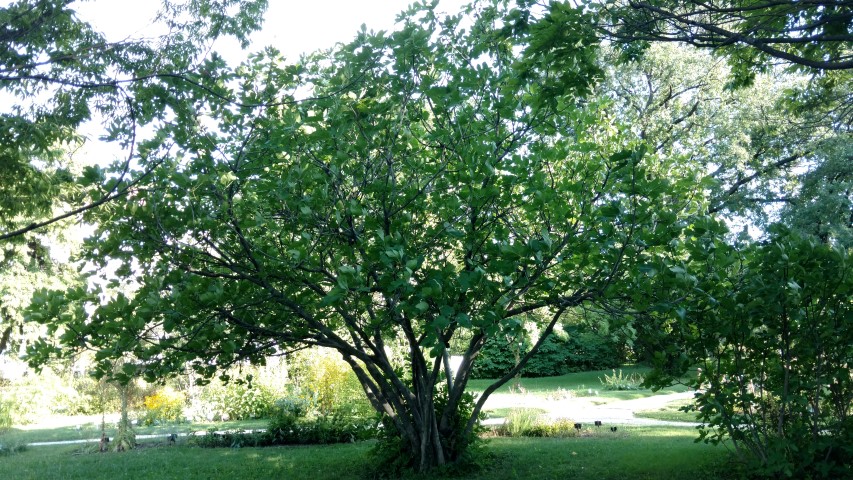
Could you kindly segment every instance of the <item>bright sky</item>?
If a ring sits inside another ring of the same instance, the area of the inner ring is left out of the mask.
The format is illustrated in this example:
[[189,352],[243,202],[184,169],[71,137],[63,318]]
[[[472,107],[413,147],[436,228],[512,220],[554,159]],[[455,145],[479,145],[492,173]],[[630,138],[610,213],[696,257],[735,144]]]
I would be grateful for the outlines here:
[[[397,14],[406,8],[412,0],[270,0],[263,30],[254,34],[251,50],[255,51],[269,45],[279,49],[289,59],[295,60],[301,54],[332,46],[336,43],[350,40],[364,23],[369,30],[393,30]],[[76,9],[81,19],[87,21],[107,36],[108,40],[119,40],[129,37],[151,36],[151,30],[151,21],[160,5],[158,0],[121,1],[117,0],[91,0],[77,2],[71,7]],[[236,42],[219,41],[215,48],[230,62],[238,63],[245,55]],[[438,11],[456,13],[468,0],[440,0]]]

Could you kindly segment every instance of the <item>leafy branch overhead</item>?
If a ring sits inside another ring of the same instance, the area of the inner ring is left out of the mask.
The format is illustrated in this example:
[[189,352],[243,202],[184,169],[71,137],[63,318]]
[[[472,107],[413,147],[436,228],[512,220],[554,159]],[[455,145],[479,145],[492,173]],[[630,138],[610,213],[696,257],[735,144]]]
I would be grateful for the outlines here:
[[[259,28],[266,1],[163,1],[163,18],[194,19],[183,23],[171,22],[171,33],[161,38],[133,39],[111,42],[77,17],[69,0],[20,0],[0,9],[0,90],[16,100],[0,114],[0,227],[0,240],[11,239],[66,218],[76,216],[128,192],[133,185],[126,182],[128,171],[136,154],[137,126],[157,123],[170,113],[179,114],[200,90],[211,95],[217,93],[216,73],[222,66],[221,58],[206,57],[207,45],[218,36],[233,35],[245,42],[249,32]],[[91,120],[104,122],[106,140],[118,143],[127,153],[123,165],[110,181],[97,175],[80,176],[79,167],[70,166],[66,154],[86,141],[77,134],[78,127]],[[94,181],[99,188],[88,191]]]
[[774,59],[813,71],[853,69],[853,2],[832,0],[785,1],[759,0],[745,2],[720,0],[701,1],[663,0],[602,2],[601,7],[607,15],[601,29],[608,35],[630,48],[642,46],[644,42],[679,42],[705,48],[718,49],[731,56],[733,67],[739,75],[748,75],[755,69],[762,71]]

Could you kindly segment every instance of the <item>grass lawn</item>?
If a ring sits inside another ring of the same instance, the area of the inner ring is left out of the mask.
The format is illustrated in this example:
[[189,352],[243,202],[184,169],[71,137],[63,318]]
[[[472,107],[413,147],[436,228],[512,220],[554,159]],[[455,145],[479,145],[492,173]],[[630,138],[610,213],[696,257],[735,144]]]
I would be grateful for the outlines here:
[[[147,447],[124,453],[81,453],[81,446],[32,447],[21,453],[0,458],[0,480],[27,480],[168,479],[194,480],[247,478],[251,479],[284,478],[291,480],[354,479],[363,478],[369,470],[368,454],[372,441],[353,444],[327,446],[226,449],[202,449],[184,445]],[[642,479],[695,480],[724,478],[727,452],[724,448],[693,443],[693,429],[658,427],[621,427],[618,432],[589,432],[588,436],[565,439],[503,438],[490,439],[485,449],[491,456],[484,470],[463,477],[486,480],[519,479],[559,479],[568,478],[606,480]]]
[[[686,391],[688,387],[677,385],[656,392],[646,389],[618,391],[606,391],[601,381],[605,375],[613,375],[613,369],[605,370],[572,373],[560,376],[533,378],[521,378],[520,383],[527,393],[545,397],[560,395],[561,392],[565,394],[577,397],[598,397],[601,403],[607,403],[612,401],[636,399],[661,394]],[[469,381],[468,388],[472,393],[481,393],[495,381],[488,379],[474,379]],[[627,376],[633,374],[643,375],[651,370],[647,367],[627,366],[621,368],[623,375]],[[497,390],[496,393],[510,393],[510,388],[516,382],[510,381]]]

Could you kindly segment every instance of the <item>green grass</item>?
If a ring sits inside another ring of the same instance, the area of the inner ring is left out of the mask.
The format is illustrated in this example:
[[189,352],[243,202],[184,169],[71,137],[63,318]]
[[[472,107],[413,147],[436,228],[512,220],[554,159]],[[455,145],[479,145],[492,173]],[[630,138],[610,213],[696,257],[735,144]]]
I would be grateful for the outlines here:
[[[0,436],[0,441],[12,443],[29,443],[74,440],[99,439],[101,435],[100,424],[96,423],[80,424],[80,429],[75,426],[51,427],[36,425],[14,428]],[[269,420],[252,420],[206,423],[186,423],[151,426],[139,426],[133,428],[137,435],[167,435],[173,433],[181,434],[196,431],[205,431],[211,428],[219,430],[229,430],[242,429],[246,430],[267,428]],[[107,423],[106,435],[111,438],[115,435],[116,430],[115,425]]]
[[[185,480],[250,478],[254,479],[283,478],[290,480],[361,479],[369,469],[367,453],[373,442],[362,443],[328,446],[228,449],[203,449],[182,445],[171,447],[164,446],[143,448],[123,453],[80,453],[80,446],[32,447],[22,453],[0,458],[0,480],[24,480],[175,479]],[[728,458],[726,449],[691,442],[695,433],[690,429],[658,427],[621,427],[616,434],[609,431],[591,432],[587,436],[565,439],[498,438],[490,440],[484,449],[492,456],[485,462],[485,470],[464,478],[488,480],[519,479],[559,479],[568,478],[606,480],[642,479],[695,480],[724,478],[720,473]],[[412,474],[411,478],[435,478]]]
[[[547,396],[554,395],[560,388],[573,396],[582,397],[592,396],[600,397],[602,404],[612,401],[642,398],[664,393],[682,392],[688,390],[685,386],[677,385],[655,392],[646,389],[622,391],[606,391],[601,381],[605,375],[612,375],[613,369],[573,373],[560,376],[533,378],[521,378],[520,383],[527,393],[539,396]],[[469,380],[468,389],[474,393],[481,393],[495,380],[487,379]],[[621,368],[624,375],[638,374],[643,375],[650,371],[648,367],[626,366]],[[516,382],[510,381],[494,393],[510,393],[510,387]]]
[[679,400],[673,401],[658,409],[652,410],[648,410],[633,412],[636,417],[646,418],[669,421],[697,422],[697,413],[680,411],[679,407],[690,405],[694,402],[688,399],[686,400]]
[[608,431],[597,433],[592,437],[561,439],[537,439],[523,438],[495,439],[488,448],[497,455],[494,469],[480,478],[507,479],[562,479],[567,478],[605,480],[641,480],[645,479],[694,480],[725,478],[725,466],[728,461],[728,453],[725,448],[693,443],[696,434],[692,429],[653,427],[620,427],[620,431],[613,435]]

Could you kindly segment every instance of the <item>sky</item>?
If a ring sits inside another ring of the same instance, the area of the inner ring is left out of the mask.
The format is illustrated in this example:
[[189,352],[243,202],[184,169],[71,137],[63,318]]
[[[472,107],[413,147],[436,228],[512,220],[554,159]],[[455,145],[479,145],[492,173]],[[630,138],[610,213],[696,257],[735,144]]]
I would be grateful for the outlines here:
[[[370,30],[394,30],[397,15],[409,6],[414,0],[270,0],[262,30],[253,33],[251,46],[245,52],[234,38],[219,39],[212,48],[234,66],[238,65],[249,53],[259,51],[268,45],[277,48],[288,61],[296,61],[301,54],[331,47],[337,43],[352,40],[363,24]],[[91,24],[95,30],[105,35],[108,41],[121,41],[129,38],[152,37],[165,33],[163,27],[152,23],[162,0],[78,0],[71,5],[81,19]],[[115,147],[97,142],[97,138],[103,133],[101,122],[93,121],[81,127],[81,133],[91,141],[84,147],[88,158],[98,158],[97,163],[105,165],[122,156],[122,152],[116,152]],[[439,0],[438,12],[457,13],[469,0]]]
[[[301,54],[332,46],[336,43],[351,40],[364,23],[369,30],[390,30],[394,28],[396,16],[410,4],[413,0],[270,0],[263,30],[253,33],[251,51],[257,51],[268,45],[273,46],[280,50],[286,58],[295,60]],[[75,2],[71,7],[76,9],[80,18],[90,23],[110,40],[119,40],[129,37],[150,36],[152,32],[152,20],[159,6],[159,0],[89,0]],[[245,55],[236,41],[219,40],[214,48],[230,62],[238,63]],[[438,11],[456,13],[467,0],[440,0]]]

